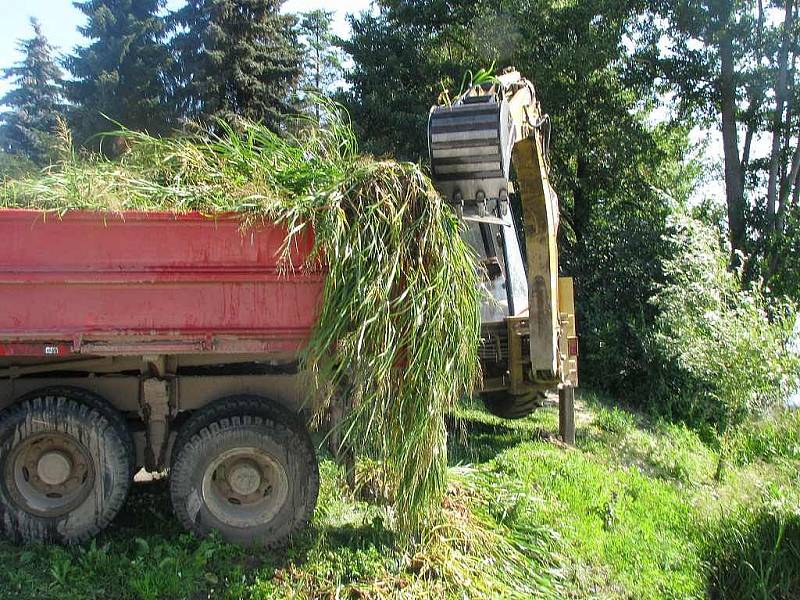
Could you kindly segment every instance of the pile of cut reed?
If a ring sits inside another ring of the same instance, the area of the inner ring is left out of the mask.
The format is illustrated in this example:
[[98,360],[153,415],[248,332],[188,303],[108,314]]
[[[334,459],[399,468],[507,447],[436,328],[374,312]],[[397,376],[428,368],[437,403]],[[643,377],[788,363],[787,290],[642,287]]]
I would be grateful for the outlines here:
[[342,425],[345,437],[356,451],[381,460],[394,491],[398,530],[407,533],[418,531],[438,512],[446,486],[446,434],[444,417],[462,395],[470,393],[478,377],[479,289],[473,253],[459,235],[459,222],[418,165],[360,155],[346,113],[329,107],[323,125],[307,119],[300,121],[293,134],[281,136],[256,123],[218,124],[217,132],[159,139],[131,131],[118,131],[128,150],[116,161],[97,156],[76,156],[64,131],[64,160],[33,178],[3,182],[0,192],[0,206],[32,208],[60,212],[75,209],[110,211],[135,210],[201,211],[209,214],[239,212],[246,227],[256,227],[264,220],[286,223],[290,239],[311,226],[317,240],[311,262],[325,264],[328,271],[319,319],[303,360],[318,384],[317,414],[323,414],[336,394],[347,393],[353,408]]

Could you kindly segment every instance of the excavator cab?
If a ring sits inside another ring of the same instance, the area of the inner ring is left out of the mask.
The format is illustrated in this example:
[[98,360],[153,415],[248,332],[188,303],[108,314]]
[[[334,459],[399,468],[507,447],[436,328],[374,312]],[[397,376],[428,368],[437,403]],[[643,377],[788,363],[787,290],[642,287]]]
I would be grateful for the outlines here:
[[572,279],[559,277],[557,245],[559,201],[549,182],[549,119],[541,110],[533,85],[511,68],[490,83],[473,86],[451,104],[432,107],[429,115],[428,138],[433,182],[464,222],[463,236],[478,255],[485,295],[482,307],[482,339],[479,351],[484,375],[481,395],[490,411],[505,418],[519,418],[531,413],[542,401],[546,391],[558,389],[569,394],[577,385],[577,347]]

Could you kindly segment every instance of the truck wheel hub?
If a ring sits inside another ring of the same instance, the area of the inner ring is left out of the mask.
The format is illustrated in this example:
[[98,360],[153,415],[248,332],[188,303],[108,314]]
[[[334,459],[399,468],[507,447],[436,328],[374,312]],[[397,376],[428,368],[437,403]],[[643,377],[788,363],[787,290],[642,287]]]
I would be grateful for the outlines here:
[[27,512],[44,517],[58,517],[69,513],[84,501],[94,486],[95,476],[92,459],[88,448],[77,439],[65,433],[54,431],[35,435],[23,440],[11,450],[3,477],[4,481],[13,501]]
[[261,487],[262,479],[260,472],[257,466],[250,461],[240,461],[233,466],[227,476],[228,482],[234,492],[241,496],[248,496],[254,493]]
[[286,471],[274,457],[260,448],[248,448],[244,447],[231,449],[216,457],[206,468],[202,484],[203,497],[210,512],[218,519],[229,526],[245,528],[263,525],[268,522],[278,513],[289,494],[289,480]]
[[72,470],[72,462],[67,454],[62,451],[56,450],[46,452],[40,457],[37,466],[37,472],[39,477],[46,485],[57,486],[62,484],[70,478]]

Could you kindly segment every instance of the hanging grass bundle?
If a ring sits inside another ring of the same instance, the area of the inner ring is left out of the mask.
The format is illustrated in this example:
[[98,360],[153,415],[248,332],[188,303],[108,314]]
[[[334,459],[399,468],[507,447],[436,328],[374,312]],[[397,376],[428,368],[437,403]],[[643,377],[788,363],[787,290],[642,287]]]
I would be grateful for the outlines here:
[[416,531],[438,511],[446,486],[446,435],[444,416],[462,395],[471,391],[479,376],[477,349],[480,328],[478,279],[472,252],[459,235],[459,223],[418,165],[359,155],[351,127],[340,110],[327,110],[324,126],[303,118],[293,135],[279,136],[255,123],[219,124],[218,133],[161,139],[126,130],[114,134],[128,149],[118,160],[73,155],[68,134],[64,133],[65,160],[36,177],[3,182],[0,205],[61,212],[73,209],[110,211],[137,210],[199,211],[211,214],[238,212],[245,227],[256,227],[264,220],[287,225],[286,258],[294,236],[311,226],[317,243],[309,260],[327,269],[321,314],[302,361],[317,383],[316,414],[323,414],[338,395],[346,394],[351,408],[341,427],[344,438],[355,450],[380,460],[393,487],[398,529],[409,534]]

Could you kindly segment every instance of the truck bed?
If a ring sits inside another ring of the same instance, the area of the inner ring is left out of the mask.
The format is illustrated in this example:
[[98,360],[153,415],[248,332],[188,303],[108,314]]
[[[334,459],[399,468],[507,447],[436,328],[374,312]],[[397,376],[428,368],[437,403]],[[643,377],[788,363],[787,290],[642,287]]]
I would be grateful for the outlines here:
[[286,235],[286,228],[269,223],[244,231],[236,215],[210,217],[196,213],[180,214],[149,212],[102,213],[76,210],[60,216],[37,211],[0,209],[0,365],[18,364],[39,356],[54,360],[75,355],[109,356],[153,354],[236,353],[290,354],[303,347],[317,318],[325,274],[300,267],[314,244],[311,233],[299,236],[293,241],[292,269],[281,264],[280,251]]

